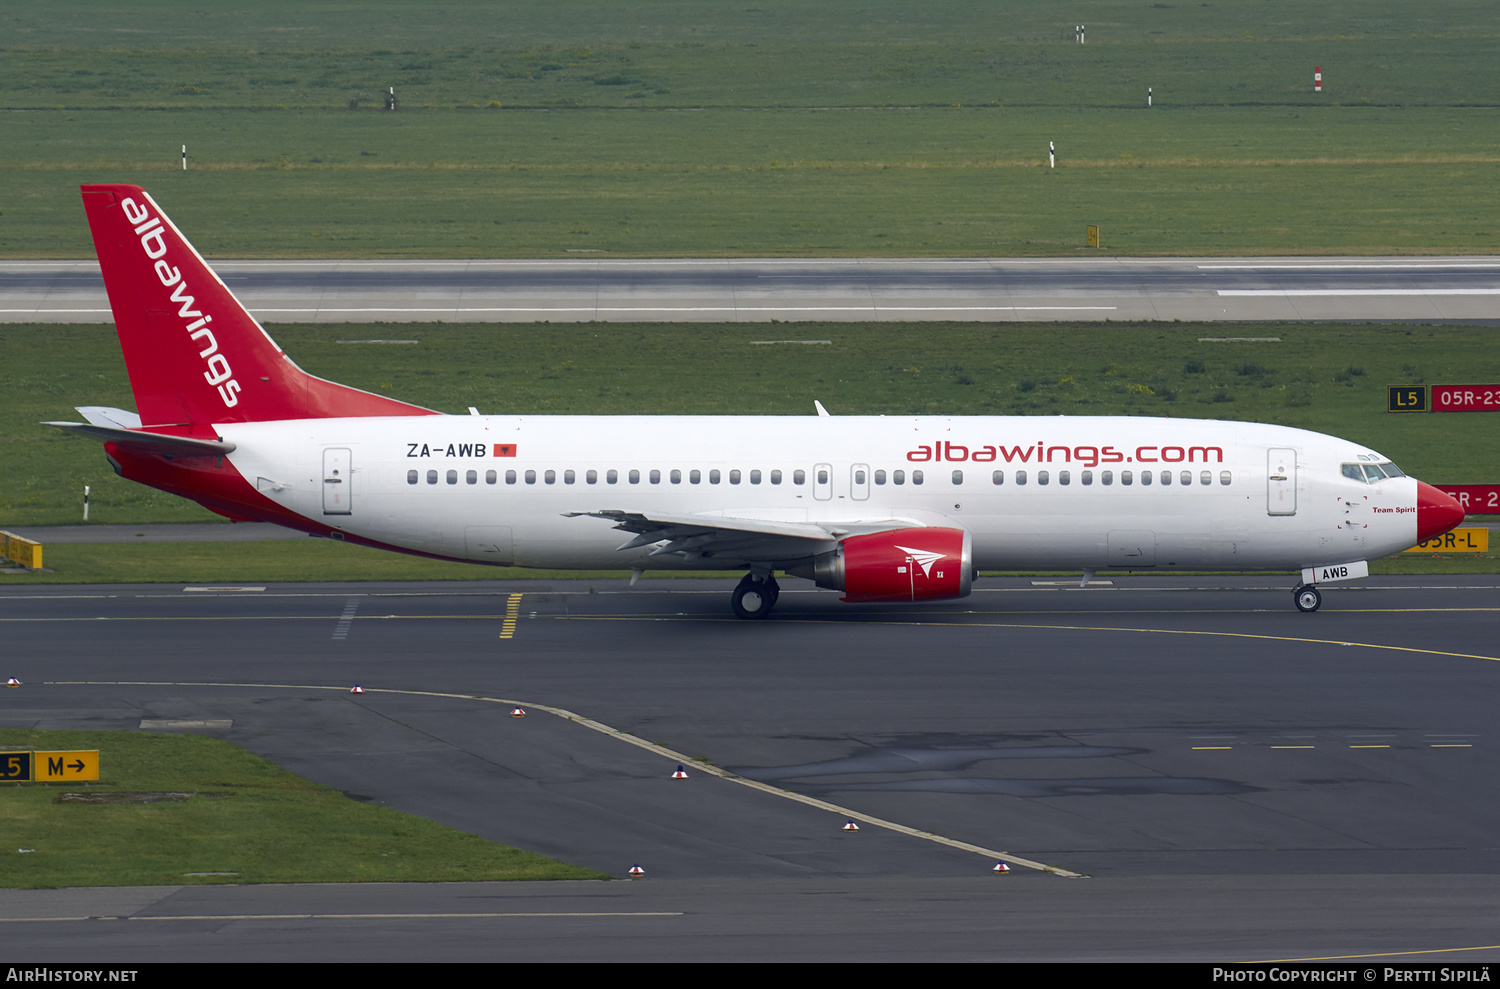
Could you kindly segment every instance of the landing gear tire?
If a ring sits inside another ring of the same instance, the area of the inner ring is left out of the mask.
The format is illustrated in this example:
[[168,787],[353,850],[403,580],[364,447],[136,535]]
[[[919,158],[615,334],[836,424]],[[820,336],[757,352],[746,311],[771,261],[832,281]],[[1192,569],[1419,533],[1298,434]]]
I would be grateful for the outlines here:
[[747,575],[736,587],[732,593],[731,600],[732,609],[737,617],[743,619],[762,619],[768,616],[779,596],[779,589],[774,579],[758,581]]
[[1293,590],[1294,603],[1299,611],[1306,613],[1314,612],[1318,610],[1321,604],[1321,592],[1313,586],[1301,586]]

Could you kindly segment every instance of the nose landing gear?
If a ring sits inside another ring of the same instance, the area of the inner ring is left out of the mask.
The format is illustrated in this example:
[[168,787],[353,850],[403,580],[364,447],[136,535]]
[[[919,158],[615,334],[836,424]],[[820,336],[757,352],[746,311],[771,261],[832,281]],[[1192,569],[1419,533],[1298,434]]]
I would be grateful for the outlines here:
[[1321,604],[1321,592],[1313,585],[1300,584],[1292,590],[1295,605],[1299,611],[1306,613],[1314,612],[1318,610]]

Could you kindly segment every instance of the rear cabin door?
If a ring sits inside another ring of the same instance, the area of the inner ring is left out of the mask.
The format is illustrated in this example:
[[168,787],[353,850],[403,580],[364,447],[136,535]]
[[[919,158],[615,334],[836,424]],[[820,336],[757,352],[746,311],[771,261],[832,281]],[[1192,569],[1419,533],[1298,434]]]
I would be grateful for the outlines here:
[[352,515],[352,492],[351,451],[347,448],[325,448],[323,455],[323,514],[328,515]]

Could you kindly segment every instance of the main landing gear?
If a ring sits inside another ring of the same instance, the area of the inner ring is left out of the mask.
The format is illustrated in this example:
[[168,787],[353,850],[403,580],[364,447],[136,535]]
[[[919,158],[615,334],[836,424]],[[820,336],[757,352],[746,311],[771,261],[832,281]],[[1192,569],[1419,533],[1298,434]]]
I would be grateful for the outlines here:
[[760,573],[751,572],[742,579],[731,594],[731,606],[736,616],[742,619],[761,619],[766,617],[774,606],[779,596],[779,588],[772,574],[768,572]]
[[1314,585],[1300,584],[1292,590],[1295,605],[1299,611],[1308,613],[1317,611],[1321,604],[1321,593]]

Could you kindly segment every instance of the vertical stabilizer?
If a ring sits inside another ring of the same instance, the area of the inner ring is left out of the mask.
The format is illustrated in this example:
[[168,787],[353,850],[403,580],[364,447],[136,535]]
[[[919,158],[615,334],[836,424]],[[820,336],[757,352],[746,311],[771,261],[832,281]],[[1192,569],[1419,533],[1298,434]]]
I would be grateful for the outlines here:
[[145,191],[134,185],[83,185],[82,194],[140,418],[144,427],[315,418],[430,415],[432,411],[321,379],[299,369],[255,320]]

